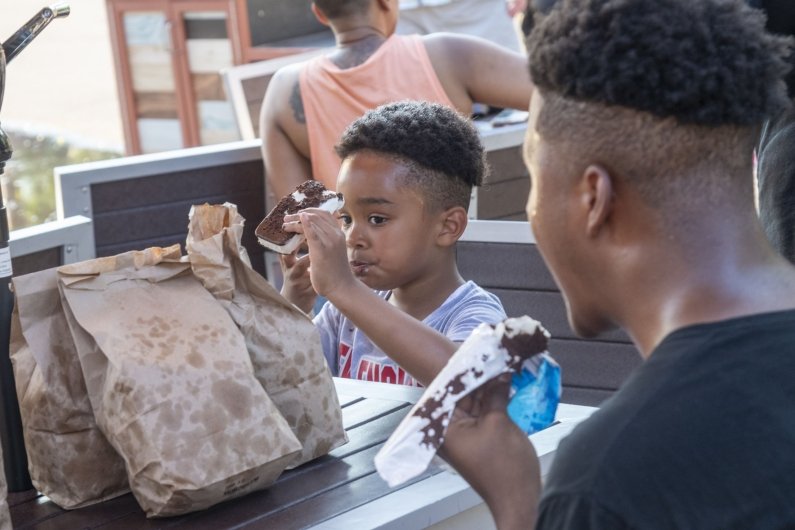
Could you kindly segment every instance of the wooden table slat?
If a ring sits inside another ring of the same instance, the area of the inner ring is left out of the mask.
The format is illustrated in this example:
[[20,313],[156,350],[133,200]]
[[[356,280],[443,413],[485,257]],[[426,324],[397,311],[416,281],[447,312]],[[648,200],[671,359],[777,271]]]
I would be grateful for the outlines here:
[[[219,504],[204,511],[171,518],[147,519],[131,494],[78,510],[66,511],[59,508],[45,497],[39,497],[35,493],[17,497],[12,512],[15,528],[58,529],[64,528],[105,529],[226,528],[245,527],[253,524],[270,528],[280,528],[290,520],[301,521],[298,526],[285,526],[298,528],[330,518],[388,493],[389,489],[375,473],[373,457],[409,410],[411,403],[394,399],[383,399],[346,396],[341,397],[343,420],[349,439],[347,444],[336,449],[329,454],[283,474],[276,483],[265,490]],[[361,480],[380,482],[382,487],[358,487]]]
[[366,399],[342,408],[343,424],[345,430],[351,429],[355,427],[379,417],[398,410],[403,410],[408,413],[407,403],[399,401],[380,399]]
[[363,477],[350,484],[345,488],[337,488],[329,490],[322,495],[310,499],[298,505],[282,510],[270,517],[253,520],[236,528],[269,528],[283,530],[294,530],[303,529],[334,517],[371,501],[425,479],[441,471],[438,467],[430,470],[396,488],[391,488],[374,472]]

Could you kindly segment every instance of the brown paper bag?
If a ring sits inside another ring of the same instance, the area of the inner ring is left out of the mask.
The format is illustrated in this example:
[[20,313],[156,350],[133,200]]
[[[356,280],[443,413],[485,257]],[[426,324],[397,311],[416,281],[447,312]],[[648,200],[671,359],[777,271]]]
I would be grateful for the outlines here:
[[341,411],[331,375],[323,355],[318,332],[310,319],[280,295],[264,278],[251,268],[247,253],[241,243],[244,221],[234,205],[228,203],[222,206],[201,205],[192,207],[186,247],[194,274],[227,310],[242,332],[254,366],[255,374],[303,446],[303,451],[290,463],[291,468],[326,453],[347,441],[341,418]]
[[12,279],[16,301],[12,319],[10,353],[13,365],[30,475],[34,486],[62,508],[72,509],[102,501],[129,491],[124,462],[97,427],[88,397],[78,357],[61,304],[55,268]]
[[224,310],[191,273],[189,264],[180,262],[178,245],[165,249],[155,248],[59,267],[59,286],[69,324],[76,344],[93,410],[100,428],[125,461],[131,489],[148,516],[174,515],[201,509],[270,485],[302,447],[255,377],[243,336]]
[[1,447],[0,448],[0,530],[12,530],[12,524],[7,498],[7,486]]

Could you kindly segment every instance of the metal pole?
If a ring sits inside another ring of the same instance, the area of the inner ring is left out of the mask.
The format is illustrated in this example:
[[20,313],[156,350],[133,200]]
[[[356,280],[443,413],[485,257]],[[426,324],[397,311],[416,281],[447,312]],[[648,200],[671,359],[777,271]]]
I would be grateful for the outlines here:
[[[3,202],[2,192],[0,190],[0,399],[2,403],[0,410],[0,439],[3,449],[3,460],[9,492],[24,491],[33,487],[28,471],[21,421],[9,351],[11,315],[14,303],[13,295],[10,289],[12,271],[9,244],[9,233],[6,207]],[[3,174],[5,163],[11,156],[12,152],[6,135],[0,127],[0,177]],[[0,53],[0,61],[5,59]]]
[[[11,290],[12,265],[9,246],[10,238],[7,213],[0,189],[0,401],[0,442],[3,448],[3,459],[9,492],[24,491],[33,488],[29,475],[20,414],[9,351],[11,318],[14,302]],[[52,19],[69,15],[69,6],[59,5],[51,8],[44,8],[0,46],[0,107],[1,109],[5,83],[5,66],[28,45]],[[6,162],[12,157],[12,150],[6,134],[0,126],[0,176],[2,176]]]

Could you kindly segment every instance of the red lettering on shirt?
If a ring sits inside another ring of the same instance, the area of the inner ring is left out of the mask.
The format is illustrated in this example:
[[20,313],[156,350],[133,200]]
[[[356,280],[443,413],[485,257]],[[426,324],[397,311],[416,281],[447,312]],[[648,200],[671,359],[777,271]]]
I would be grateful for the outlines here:
[[408,374],[404,369],[395,366],[391,364],[382,363],[376,360],[365,358],[360,359],[356,372],[356,379],[361,380],[413,386],[420,386],[415,379]]
[[340,343],[338,365],[340,377],[347,378],[352,378],[351,374],[352,362],[351,348],[348,344]]

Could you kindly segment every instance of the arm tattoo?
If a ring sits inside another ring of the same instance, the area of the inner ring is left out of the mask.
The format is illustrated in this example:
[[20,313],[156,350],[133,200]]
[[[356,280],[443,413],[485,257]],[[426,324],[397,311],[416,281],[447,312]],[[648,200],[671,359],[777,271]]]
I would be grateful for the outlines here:
[[290,105],[292,109],[295,120],[299,123],[304,124],[306,123],[306,119],[300,91],[300,85],[298,81],[296,81],[290,96]]

